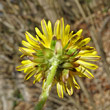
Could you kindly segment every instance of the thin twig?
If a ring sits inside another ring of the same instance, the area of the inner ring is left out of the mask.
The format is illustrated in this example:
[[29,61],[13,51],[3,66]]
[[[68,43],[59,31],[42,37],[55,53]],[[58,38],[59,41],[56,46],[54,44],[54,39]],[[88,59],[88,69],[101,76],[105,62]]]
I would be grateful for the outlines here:
[[[55,11],[53,7],[49,2],[50,1],[44,0],[38,0],[39,3],[44,10],[46,16],[52,23],[53,24],[54,24],[58,17],[56,12]],[[52,1],[53,3],[53,0]]]
[[[103,48],[102,44],[100,44],[98,40],[95,38],[99,37],[97,38],[101,39],[101,36],[98,36],[101,35],[100,31],[98,35],[97,33],[96,30],[94,26],[95,25],[92,25],[90,29],[90,33],[95,46],[101,57],[102,61],[104,65],[103,66],[106,72],[109,77],[108,78],[108,82],[110,77],[110,72],[108,64],[106,60],[106,58]],[[75,0],[77,5],[78,6],[81,13],[86,23],[89,24],[89,22],[92,24],[93,24],[93,20],[91,16],[90,10],[88,14],[89,14],[90,18],[90,20],[88,21],[86,18],[86,14],[85,14],[83,9],[78,0]]]

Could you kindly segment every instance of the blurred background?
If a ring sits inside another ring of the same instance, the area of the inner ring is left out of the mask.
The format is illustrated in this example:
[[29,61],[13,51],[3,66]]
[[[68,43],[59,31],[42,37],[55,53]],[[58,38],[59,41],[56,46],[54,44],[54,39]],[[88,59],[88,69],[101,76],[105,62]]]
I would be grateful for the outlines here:
[[28,81],[24,81],[24,73],[15,71],[16,66],[20,64],[21,59],[20,58],[21,53],[18,50],[18,46],[22,46],[21,42],[24,38],[25,41],[25,34],[24,36],[25,30],[29,32],[33,35],[35,35],[35,26],[41,29],[40,25],[41,19],[50,20],[54,24],[57,19],[64,17],[65,21],[65,24],[71,24],[71,30],[74,30],[74,33],[81,28],[84,30],[83,33],[84,37],[91,37],[90,45],[94,46],[97,50],[99,55],[101,56],[101,60],[96,63],[100,66],[98,69],[92,72],[95,78],[91,80],[86,78],[77,78],[78,82],[82,89],[78,90],[74,89],[74,93],[71,97],[65,94],[65,98],[61,99],[57,96],[56,87],[52,88],[49,98],[45,105],[44,110],[110,110],[110,0],[0,0],[0,110],[34,110],[34,106],[37,102],[42,89],[41,87],[41,83],[32,84],[33,78]]

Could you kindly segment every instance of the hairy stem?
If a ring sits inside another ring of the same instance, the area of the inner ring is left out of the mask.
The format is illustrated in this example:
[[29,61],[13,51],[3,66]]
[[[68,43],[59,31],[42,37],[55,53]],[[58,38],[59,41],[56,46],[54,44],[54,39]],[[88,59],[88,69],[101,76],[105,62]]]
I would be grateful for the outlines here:
[[35,110],[42,110],[43,107],[49,95],[49,92],[51,88],[54,77],[56,73],[56,70],[58,66],[58,61],[54,60],[56,61],[53,61],[50,72],[47,77],[47,79],[45,83],[44,84],[42,92],[40,96],[38,104],[35,106]]

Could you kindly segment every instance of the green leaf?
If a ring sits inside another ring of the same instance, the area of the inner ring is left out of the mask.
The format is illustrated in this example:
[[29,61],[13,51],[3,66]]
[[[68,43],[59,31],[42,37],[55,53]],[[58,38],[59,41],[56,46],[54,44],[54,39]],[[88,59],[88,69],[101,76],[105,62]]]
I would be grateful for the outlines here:
[[42,56],[44,56],[42,50],[36,50],[37,53],[35,55],[39,57]]
[[56,41],[56,40],[52,40],[51,42],[51,46],[50,46],[53,51],[55,49]]
[[50,58],[53,56],[53,50],[49,49],[50,48],[45,48],[44,50],[43,48],[43,53],[45,57],[49,59]]
[[67,53],[65,54],[70,55],[76,51],[78,49],[69,49]]
[[40,58],[36,58],[33,60],[32,61],[37,63],[41,63],[45,62],[45,59],[42,57],[38,57]]

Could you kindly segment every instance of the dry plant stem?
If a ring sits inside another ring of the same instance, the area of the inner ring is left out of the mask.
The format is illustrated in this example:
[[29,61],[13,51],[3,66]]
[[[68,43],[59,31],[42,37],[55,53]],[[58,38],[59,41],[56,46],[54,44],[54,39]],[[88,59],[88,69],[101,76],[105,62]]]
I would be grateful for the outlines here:
[[[48,0],[38,0],[39,4],[43,7],[46,17],[53,23],[51,24],[54,24],[58,17],[56,11],[55,13],[55,9],[53,7],[51,3],[50,4]],[[50,1],[53,2],[53,1],[54,0]]]
[[[104,65],[103,65],[106,72],[108,76],[110,76],[110,72],[109,67],[106,60],[106,55],[105,57],[104,51],[102,45],[102,43],[98,43],[100,42],[96,39],[97,37],[95,36],[98,36],[99,40],[101,37],[100,35],[102,34],[97,35],[96,33],[93,20],[91,16],[91,14],[89,8],[87,6],[88,10],[87,10],[90,17],[90,21],[92,25],[92,27],[90,29],[90,33],[93,41],[97,50],[101,56],[102,60],[102,61]],[[89,99],[90,100],[92,105],[93,105],[94,108],[92,109],[96,109],[93,99],[88,92],[85,87],[83,83],[82,84],[82,80],[78,78],[78,80],[85,94]],[[75,0],[76,3],[83,17],[83,18],[88,25],[88,21],[86,16],[81,5],[80,4],[78,0]],[[108,80],[109,82],[109,79]]]
[[[68,96],[69,102],[68,100],[66,104],[65,102],[65,106],[69,103],[75,104],[73,105],[79,110],[84,110],[84,108],[85,107],[81,106],[81,104],[77,102],[74,98],[69,96],[65,93],[64,94],[67,98]],[[72,108],[71,107],[71,109],[72,109]]]
[[[110,17],[108,17],[104,22],[104,24],[98,34],[96,32],[95,26],[93,25],[92,26],[90,29],[91,29],[90,34],[91,32],[91,36],[94,42],[95,46],[97,50],[101,56],[102,61],[104,65],[103,66],[103,67],[106,72],[106,73],[109,77],[108,76],[108,81],[110,84],[110,72],[109,65],[106,60],[106,55],[103,48],[102,40],[101,37],[102,39],[101,35],[102,37],[102,32],[105,26],[108,24],[106,23],[110,21]],[[90,20],[92,24],[93,24],[93,19],[92,20],[91,14],[89,8],[88,9],[90,18],[91,18]],[[98,40],[96,39],[98,36]],[[103,26],[104,26],[104,27],[103,27]]]
[[[109,77],[108,78],[109,83],[110,81],[109,82],[110,76],[110,72],[108,64],[106,60],[106,55],[105,57],[104,51],[102,45],[103,44],[99,42],[101,41],[97,41],[101,38],[100,34],[101,36],[100,32],[99,35],[96,34],[96,31],[94,25],[93,25],[92,26],[90,29],[90,33],[95,46],[97,50],[101,56],[102,61],[104,65],[103,66],[106,72],[106,73]],[[78,0],[75,0],[76,3],[84,19],[87,24],[88,24],[88,21],[86,15],[83,10],[83,9]],[[88,13],[90,17],[90,20],[91,24],[93,24],[93,19],[92,20],[91,14],[89,8],[88,9]],[[97,37],[98,36],[98,40],[96,39]]]
[[[21,74],[19,74],[18,72],[14,73],[13,75],[15,78],[14,77],[15,85],[16,85],[16,87],[20,92],[22,94],[24,100],[28,102],[31,101],[31,95],[29,94],[28,87],[22,82],[23,79],[22,80],[20,78],[21,77]],[[23,77],[22,78],[23,78]],[[16,79],[17,79],[17,80]]]
[[[87,91],[86,87],[84,85],[83,81],[81,79],[77,77],[79,83],[85,95],[90,100],[90,102],[93,107],[94,110],[96,110],[96,107],[94,102],[93,99],[90,94],[88,93],[88,91]],[[80,5],[79,0],[75,0],[75,2],[78,7],[80,11],[80,12],[82,14],[83,18],[85,20],[86,23],[89,23],[87,22],[87,18],[83,10],[82,6]],[[93,36],[93,37],[95,37]],[[93,39],[93,38],[92,38]],[[93,40],[94,41],[94,40]],[[96,41],[96,40],[95,40]],[[95,43],[95,42],[94,43]]]
[[[102,34],[106,26],[107,26],[108,23],[110,22],[110,16],[108,16],[107,18],[105,18],[104,22],[103,22],[102,27],[100,29],[98,34],[98,44],[99,44],[101,50],[103,50],[103,43],[102,43],[102,39],[101,39],[102,38],[101,36],[102,36]],[[102,60],[106,60],[106,56],[104,51],[102,51],[102,53],[104,58]],[[110,75],[110,71],[107,72]],[[107,63],[107,65],[110,65]],[[108,67],[107,67],[108,68]],[[108,70],[109,70],[109,69]],[[106,70],[107,71],[107,70]]]
[[56,73],[56,68],[57,70],[58,64],[59,64],[57,60],[56,60],[54,61],[53,61],[52,65],[50,69],[51,69],[50,72],[51,73],[48,73],[47,79],[43,86],[42,94],[40,96],[38,104],[35,106],[35,110],[42,110],[43,107],[49,95],[49,92],[51,88],[54,77]]
[[83,83],[82,79],[81,79],[78,77],[75,78],[77,79],[79,84],[80,84],[81,88],[84,92],[85,96],[90,100],[92,105],[94,108],[94,109],[95,110],[95,107],[93,106],[95,106],[92,96],[90,95],[85,86]]
[[[14,89],[12,85],[12,80],[8,79],[6,79],[3,77],[5,76],[0,74],[0,97],[1,109],[0,110],[12,110],[13,108],[13,97]],[[8,83],[7,84],[7,85],[4,84]],[[4,74],[6,74],[5,72]],[[7,91],[8,91],[8,92],[7,93]]]

